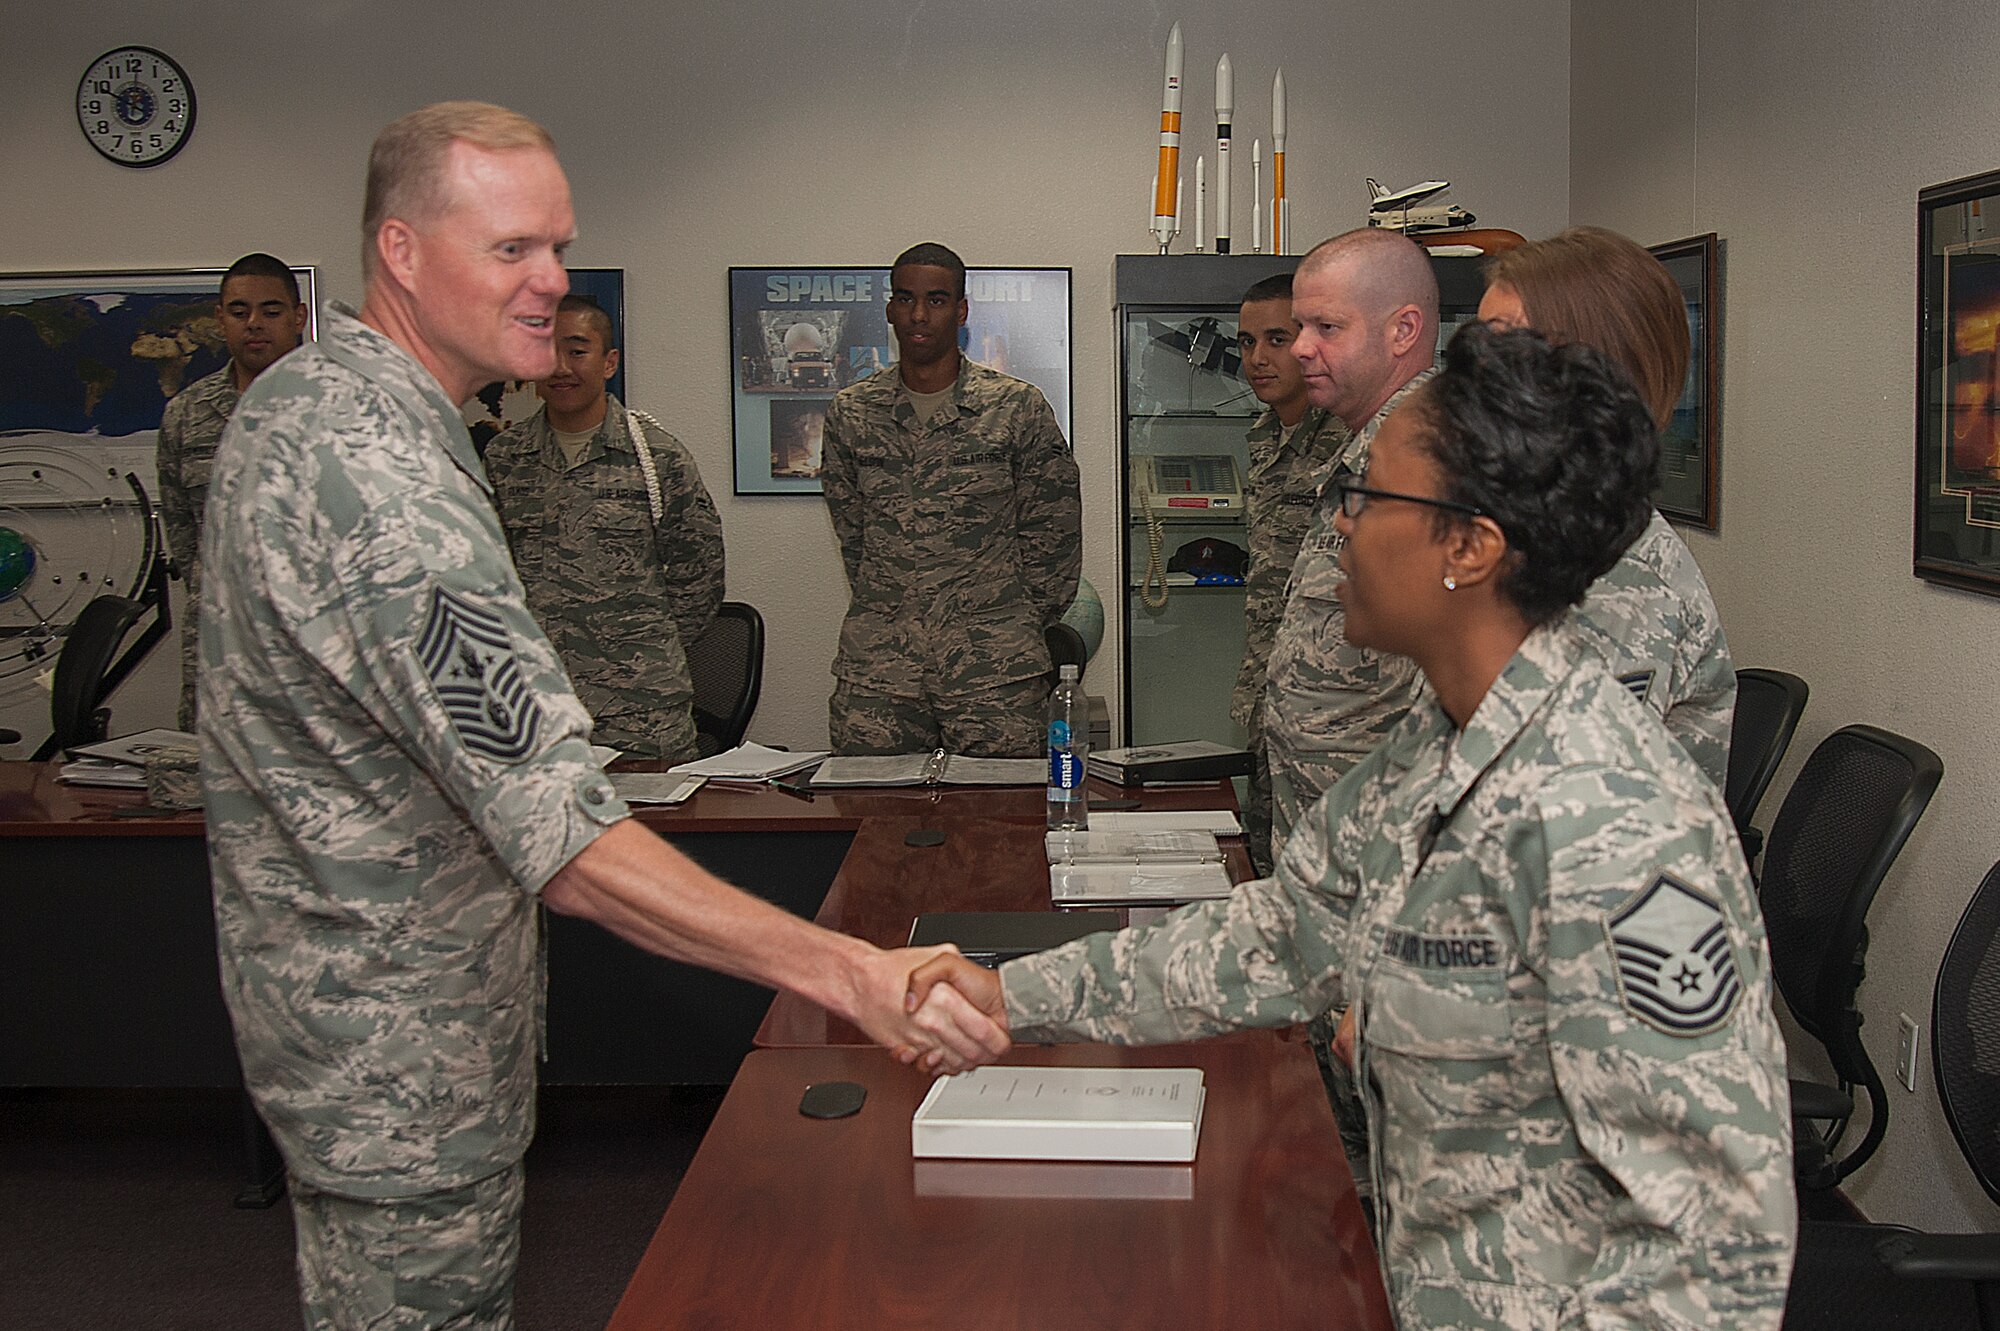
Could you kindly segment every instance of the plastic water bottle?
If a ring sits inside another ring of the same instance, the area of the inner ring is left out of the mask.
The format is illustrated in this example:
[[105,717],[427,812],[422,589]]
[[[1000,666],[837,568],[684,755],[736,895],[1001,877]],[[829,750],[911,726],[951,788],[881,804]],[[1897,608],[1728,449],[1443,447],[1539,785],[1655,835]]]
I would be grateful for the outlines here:
[[1073,664],[1061,665],[1058,684],[1050,696],[1048,731],[1049,774],[1047,788],[1047,827],[1054,831],[1084,830],[1088,827],[1086,772],[1088,749],[1088,706],[1079,682],[1079,667]]

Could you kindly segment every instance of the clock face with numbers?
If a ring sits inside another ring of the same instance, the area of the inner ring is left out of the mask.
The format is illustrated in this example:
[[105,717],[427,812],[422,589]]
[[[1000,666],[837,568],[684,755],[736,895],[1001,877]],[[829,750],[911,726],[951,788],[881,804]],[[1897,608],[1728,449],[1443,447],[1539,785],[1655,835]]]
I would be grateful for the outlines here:
[[150,48],[133,46],[110,51],[92,62],[78,86],[76,105],[83,134],[100,154],[121,165],[136,167],[156,165],[174,157],[190,136],[195,118],[195,95],[185,73],[172,58]]

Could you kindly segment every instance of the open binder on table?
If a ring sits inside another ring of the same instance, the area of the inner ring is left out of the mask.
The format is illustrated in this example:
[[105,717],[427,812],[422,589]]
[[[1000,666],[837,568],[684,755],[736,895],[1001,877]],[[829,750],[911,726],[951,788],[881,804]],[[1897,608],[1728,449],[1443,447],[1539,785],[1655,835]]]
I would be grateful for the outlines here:
[[840,756],[826,759],[809,783],[816,788],[849,786],[1042,785],[1047,782],[1048,764],[1043,758],[983,758],[952,754],[940,748],[929,753],[871,756]]

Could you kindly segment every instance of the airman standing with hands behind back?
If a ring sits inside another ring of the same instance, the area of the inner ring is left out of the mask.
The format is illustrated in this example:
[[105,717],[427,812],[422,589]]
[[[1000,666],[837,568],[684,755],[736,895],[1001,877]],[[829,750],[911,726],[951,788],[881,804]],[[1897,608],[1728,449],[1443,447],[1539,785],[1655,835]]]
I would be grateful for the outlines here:
[[180,729],[193,732],[197,710],[198,612],[201,596],[199,551],[203,515],[216,448],[242,393],[269,366],[299,346],[309,317],[294,273],[281,261],[263,252],[242,256],[225,272],[215,312],[229,359],[223,367],[186,387],[167,404],[158,436],[156,458],[161,517],[167,548],[188,590],[181,627],[182,685],[178,722]]
[[1258,873],[1269,873],[1273,863],[1270,768],[1262,731],[1267,662],[1284,609],[1286,585],[1327,472],[1350,438],[1344,423],[1310,402],[1303,373],[1292,347],[1300,326],[1293,313],[1293,275],[1283,273],[1256,283],[1245,293],[1239,314],[1238,337],[1244,376],[1264,410],[1247,435],[1250,463],[1245,492],[1249,558],[1245,599],[1245,650],[1231,702],[1231,718],[1245,729],[1252,760],[1249,801],[1244,810],[1245,835]]

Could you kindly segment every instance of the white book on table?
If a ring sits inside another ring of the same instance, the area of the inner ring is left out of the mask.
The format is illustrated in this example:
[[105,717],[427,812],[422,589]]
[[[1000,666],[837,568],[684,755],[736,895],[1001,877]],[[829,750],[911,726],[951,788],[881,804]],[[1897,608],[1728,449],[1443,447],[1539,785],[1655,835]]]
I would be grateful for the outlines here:
[[912,1117],[912,1150],[917,1158],[1185,1162],[1195,1159],[1205,1094],[1201,1070],[1191,1068],[993,1066],[937,1080]]

